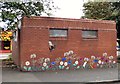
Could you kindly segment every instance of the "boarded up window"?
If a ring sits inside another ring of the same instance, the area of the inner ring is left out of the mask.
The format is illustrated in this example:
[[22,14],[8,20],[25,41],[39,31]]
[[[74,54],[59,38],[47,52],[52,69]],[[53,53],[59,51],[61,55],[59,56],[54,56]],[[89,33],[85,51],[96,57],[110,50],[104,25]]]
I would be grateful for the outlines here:
[[49,33],[50,31],[50,37],[67,37],[68,30],[66,29],[50,29]]
[[83,30],[82,33],[82,38],[87,38],[85,39],[89,38],[87,39],[92,38],[97,38],[98,36],[98,31],[96,30]]

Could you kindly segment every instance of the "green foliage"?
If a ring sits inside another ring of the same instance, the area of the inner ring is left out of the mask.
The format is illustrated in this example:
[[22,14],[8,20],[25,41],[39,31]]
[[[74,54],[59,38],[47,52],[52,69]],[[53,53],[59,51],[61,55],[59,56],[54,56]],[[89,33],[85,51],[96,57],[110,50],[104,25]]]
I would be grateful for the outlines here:
[[[120,1],[112,3],[112,6],[114,10],[113,12],[115,13],[116,20],[116,24],[117,34],[117,38],[120,39]],[[119,44],[120,46],[120,42],[118,42]]]
[[82,17],[92,19],[98,19],[111,20],[115,20],[117,16],[118,18],[120,15],[120,1],[116,2],[94,2],[90,1],[92,2],[88,2],[83,5],[84,9],[85,16]]
[[120,1],[116,2],[114,2],[113,1],[112,6],[114,10],[114,14],[115,12],[116,16],[120,16]]
[[85,17],[84,15],[85,18],[94,19],[103,19],[107,18],[111,16],[113,8],[112,10],[111,6],[111,3],[109,2],[90,2],[86,3],[83,5],[84,9]]
[[6,27],[9,29],[15,29],[20,19],[24,16],[30,17],[31,16],[39,16],[43,13],[47,13],[45,14],[49,15],[51,14],[50,11],[55,8],[53,4],[53,1],[51,0],[41,0],[38,2],[34,2],[36,1],[30,2],[0,2],[0,6],[1,4],[0,9],[1,9],[0,14],[0,18],[2,18],[2,21],[7,22],[8,26]]

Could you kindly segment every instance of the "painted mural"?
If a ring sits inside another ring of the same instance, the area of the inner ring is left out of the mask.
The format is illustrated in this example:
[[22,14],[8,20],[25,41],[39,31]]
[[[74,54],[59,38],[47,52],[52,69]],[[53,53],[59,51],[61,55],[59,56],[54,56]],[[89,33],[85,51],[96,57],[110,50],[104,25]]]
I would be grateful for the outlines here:
[[31,54],[30,57],[30,61],[26,61],[24,64],[23,69],[25,71],[46,71],[50,70],[54,71],[59,70],[71,70],[84,69],[88,69],[103,68],[112,68],[116,67],[116,59],[112,56],[108,56],[107,53],[102,53],[104,54],[100,57],[92,56],[90,58],[84,57],[85,58],[79,57],[71,50],[69,51],[64,53],[64,57],[60,58],[62,57],[57,58],[53,61],[52,62],[50,58],[43,58],[45,57],[37,59],[36,60],[37,55],[35,54]]
[[0,52],[4,52],[7,53],[5,52],[10,53],[12,50],[12,40],[13,38],[12,31],[0,31]]

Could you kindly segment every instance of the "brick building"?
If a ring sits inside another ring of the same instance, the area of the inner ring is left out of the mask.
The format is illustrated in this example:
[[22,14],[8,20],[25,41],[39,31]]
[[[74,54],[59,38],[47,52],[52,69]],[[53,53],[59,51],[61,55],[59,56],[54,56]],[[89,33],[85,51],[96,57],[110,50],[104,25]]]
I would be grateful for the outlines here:
[[[73,55],[73,58],[76,57],[75,59],[85,58],[85,57],[89,59],[92,56],[98,57],[102,57],[103,55],[103,53],[109,56],[111,56],[112,55],[115,59],[116,57],[116,25],[114,21],[99,20],[79,19],[58,18],[52,17],[29,17],[31,18],[24,17],[22,20],[20,25],[21,25],[15,33],[14,31],[13,47],[13,52],[12,50],[13,58],[14,62],[19,66],[20,66],[22,70],[29,70],[27,71],[33,70],[33,68],[29,67],[32,66],[39,66],[39,62],[45,69],[45,66],[47,66],[47,60],[52,62],[53,65],[57,63],[56,60],[59,60],[58,64],[59,63],[62,65],[62,62],[60,63],[60,60],[66,60],[66,65],[68,65],[67,59],[68,60],[69,58],[65,59],[63,58],[70,54]],[[53,49],[50,49],[50,46],[53,45]],[[34,67],[34,71],[36,68]],[[77,61],[76,64],[78,64]],[[60,59],[55,59],[58,58]],[[64,61],[63,64],[65,63]]]

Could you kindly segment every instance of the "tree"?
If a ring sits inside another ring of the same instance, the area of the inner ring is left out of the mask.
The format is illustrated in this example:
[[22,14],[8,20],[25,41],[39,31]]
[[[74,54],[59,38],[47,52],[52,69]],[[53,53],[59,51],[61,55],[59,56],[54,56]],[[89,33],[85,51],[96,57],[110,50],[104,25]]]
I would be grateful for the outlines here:
[[15,28],[18,23],[18,22],[22,17],[23,16],[28,16],[26,17],[33,16],[39,16],[43,13],[46,13],[48,15],[52,14],[49,12],[55,8],[53,4],[53,1],[51,0],[41,0],[38,2],[34,2],[36,1],[30,2],[31,1],[27,2],[0,2],[0,6],[1,12],[0,10],[1,15],[0,13],[0,18],[2,18],[2,21],[6,22],[8,24],[7,28],[10,29],[15,29]]
[[111,6],[111,2],[94,2],[90,1],[92,2],[88,2],[83,5],[84,9],[85,10],[83,10],[85,15],[84,18],[95,19],[105,19],[110,17],[112,13],[112,9],[113,10]]
[[114,2],[113,1],[112,6],[114,10],[114,12],[118,18],[120,15],[120,1],[116,2]]
[[[114,10],[113,12],[115,13],[116,20],[116,24],[117,34],[117,38],[120,39],[120,1],[112,3],[112,6]],[[119,46],[120,44],[120,40],[118,40]]]

